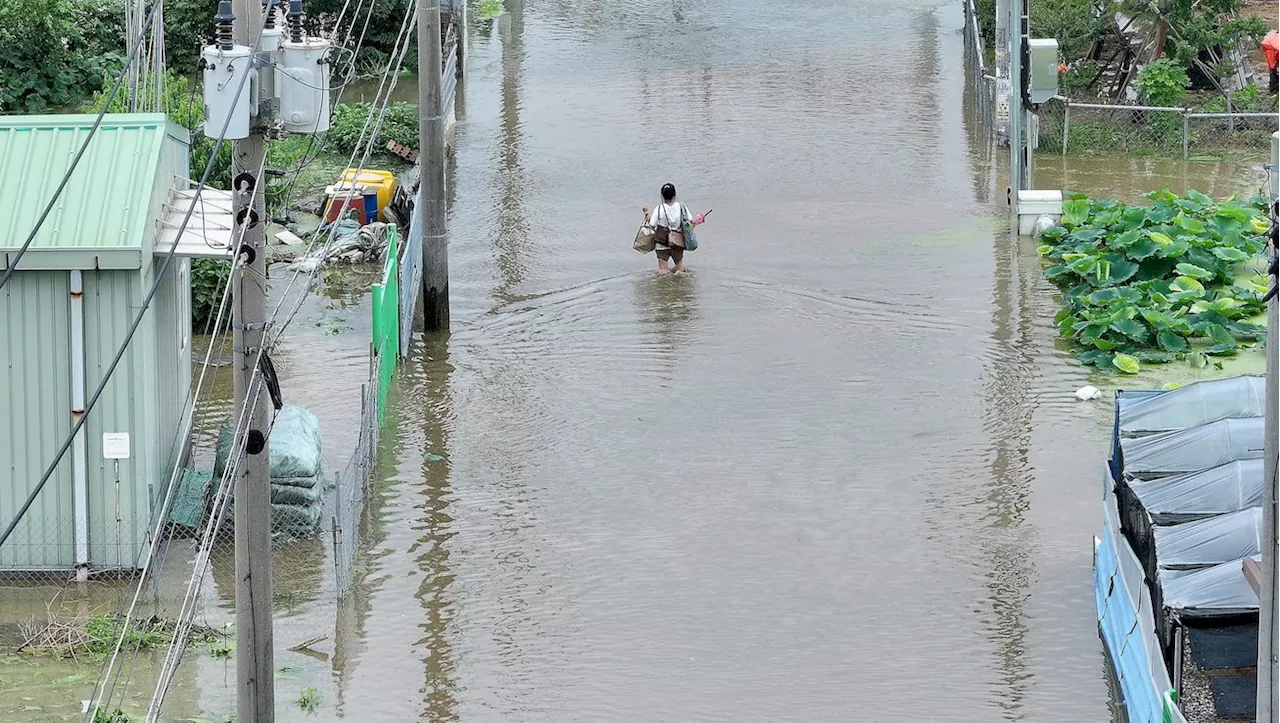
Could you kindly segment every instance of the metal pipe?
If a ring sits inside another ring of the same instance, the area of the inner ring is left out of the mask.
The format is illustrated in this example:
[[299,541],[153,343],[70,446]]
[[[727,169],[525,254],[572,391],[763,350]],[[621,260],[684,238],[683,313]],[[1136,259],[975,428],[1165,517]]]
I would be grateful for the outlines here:
[[1185,117],[1194,119],[1247,118],[1276,118],[1276,113],[1237,112],[1233,113],[1212,113],[1202,112],[1200,113],[1187,113]]
[[[1262,577],[1259,598],[1259,629],[1257,671],[1257,722],[1262,723],[1277,723],[1276,693],[1279,686],[1276,639],[1277,627],[1277,498],[1277,474],[1280,467],[1280,349],[1280,318],[1280,304],[1273,295],[1267,306],[1266,388],[1264,455],[1263,520],[1261,555]],[[1280,132],[1275,132],[1271,140],[1271,221],[1273,225],[1280,221],[1276,212],[1277,199],[1280,195],[1280,181],[1275,170],[1280,164]],[[1273,289],[1280,283],[1280,275],[1272,273],[1269,280]],[[1271,252],[1276,254],[1277,248],[1272,244]]]
[[1069,135],[1069,124],[1071,103],[1064,101],[1063,131],[1062,129],[1062,155],[1065,157],[1068,151]]
[[1178,691],[1182,691],[1183,665],[1183,661],[1185,641],[1185,632],[1183,627],[1180,622],[1174,628],[1174,653],[1172,677],[1171,683],[1174,690]]
[[[88,470],[86,431],[82,426],[73,439],[72,459],[74,523],[74,560],[77,579],[82,581],[87,580],[89,561]],[[71,423],[73,427],[85,413],[85,345],[83,295],[83,273],[79,270],[71,270],[70,278]]]
[[1110,110],[1131,111],[1166,112],[1187,112],[1186,108],[1162,106],[1131,105],[1129,104],[1105,104],[1077,102],[1073,101],[1072,105],[1077,108],[1084,109]]
[[1184,112],[1183,117],[1183,130],[1182,134],[1183,156],[1184,161],[1189,159],[1190,130],[1189,125],[1189,118]]

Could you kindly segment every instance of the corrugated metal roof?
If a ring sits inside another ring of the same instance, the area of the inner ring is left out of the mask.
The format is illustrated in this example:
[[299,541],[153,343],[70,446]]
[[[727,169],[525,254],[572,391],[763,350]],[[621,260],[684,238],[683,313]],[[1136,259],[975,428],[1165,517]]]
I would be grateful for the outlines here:
[[[32,251],[85,251],[135,250],[140,254],[150,242],[147,229],[148,216],[167,134],[187,143],[186,131],[168,122],[163,114],[107,114],[32,245]],[[0,116],[0,179],[0,254],[16,251],[26,240],[92,127],[96,115],[53,115],[45,116]]]

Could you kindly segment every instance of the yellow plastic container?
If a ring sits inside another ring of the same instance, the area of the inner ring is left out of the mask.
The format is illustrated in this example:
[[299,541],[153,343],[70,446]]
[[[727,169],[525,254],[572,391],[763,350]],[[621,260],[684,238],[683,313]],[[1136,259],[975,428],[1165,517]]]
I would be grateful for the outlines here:
[[358,169],[348,168],[342,175],[338,185],[345,183],[353,183],[377,189],[378,220],[386,221],[385,210],[392,198],[398,184],[393,172],[366,169],[358,172]]

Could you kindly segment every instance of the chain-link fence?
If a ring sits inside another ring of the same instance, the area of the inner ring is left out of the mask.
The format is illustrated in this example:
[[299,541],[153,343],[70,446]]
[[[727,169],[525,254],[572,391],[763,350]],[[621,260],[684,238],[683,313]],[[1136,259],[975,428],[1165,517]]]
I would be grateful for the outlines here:
[[335,480],[334,509],[332,524],[336,593],[342,599],[350,589],[358,547],[360,526],[370,479],[376,465],[380,426],[379,421],[379,358],[373,358],[370,365],[370,376],[361,391],[361,421],[357,445],[348,464]]
[[[160,661],[166,646],[199,654],[205,661],[229,658],[235,645],[236,564],[232,486],[236,458],[230,400],[233,367],[215,363],[208,370],[205,393],[196,408],[188,464],[169,486],[167,476],[134,498],[130,479],[94,492],[88,554],[92,564],[77,571],[76,541],[87,536],[41,508],[31,508],[0,553],[0,679],[11,679],[20,670],[68,659],[87,664],[79,682],[69,682],[54,695],[39,693],[42,709],[72,720],[85,698],[137,717],[168,662]],[[377,464],[382,410],[399,352],[398,244],[394,230],[389,230],[386,262],[372,290],[372,331],[367,372],[358,380],[360,413],[353,449],[339,473],[324,467],[317,419],[305,409],[286,405],[276,411],[270,428],[273,608],[276,618],[277,655],[333,635],[343,600],[356,582],[360,532],[370,480]],[[32,689],[0,687],[0,711],[33,699]],[[218,709],[235,696],[230,682],[213,692]],[[213,358],[227,353],[226,340],[214,345]]]
[[987,63],[986,49],[984,48],[978,15],[973,0],[964,0],[965,18],[964,41],[964,53],[968,94],[971,99],[974,120],[979,124],[990,140],[994,138],[997,120],[996,103],[996,79]]
[[1040,106],[1039,150],[1064,154],[1122,154],[1189,159],[1205,156],[1218,156],[1237,152],[1264,157],[1269,152],[1270,136],[1279,127],[1276,113],[1213,113],[1184,108],[1086,103],[1058,98]]

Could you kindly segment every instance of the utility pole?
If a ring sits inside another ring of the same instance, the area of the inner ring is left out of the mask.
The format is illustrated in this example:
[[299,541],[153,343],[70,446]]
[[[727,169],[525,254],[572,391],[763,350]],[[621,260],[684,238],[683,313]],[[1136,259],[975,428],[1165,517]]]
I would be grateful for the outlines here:
[[439,0],[420,0],[417,24],[420,109],[420,196],[417,209],[420,221],[423,265],[422,290],[424,318],[424,328],[428,331],[448,330],[450,326],[445,187],[445,122],[443,111],[441,16]]
[[1009,128],[1011,103],[1010,62],[1009,58],[1011,45],[1009,31],[1012,14],[1013,0],[996,0],[994,45],[996,85],[995,90],[996,110],[995,131],[998,144],[1005,145],[1009,143]]
[[[1276,636],[1280,629],[1277,617],[1277,499],[1277,474],[1280,469],[1280,316],[1280,301],[1272,295],[1267,306],[1266,367],[1266,399],[1264,455],[1263,523],[1261,553],[1262,578],[1259,593],[1259,630],[1257,670],[1257,723],[1278,723],[1277,698],[1279,691]],[[1278,220],[1275,211],[1280,192],[1280,132],[1275,132],[1271,140],[1271,177],[1270,196],[1273,226]],[[1276,289],[1280,279],[1272,265],[1270,288]],[[1276,245],[1270,242],[1272,253],[1276,253]]]
[[1007,96],[1009,103],[1010,184],[1009,191],[1010,214],[1016,219],[1019,212],[1019,191],[1032,189],[1031,169],[1032,159],[1028,149],[1028,133],[1033,129],[1034,123],[1026,98],[1029,82],[1029,70],[1025,54],[1029,30],[1029,0],[1009,0],[1009,91]]
[[[271,536],[267,401],[261,377],[254,385],[255,370],[263,342],[266,320],[266,240],[265,183],[258,176],[265,162],[265,130],[270,121],[270,113],[257,112],[247,138],[235,142],[233,166],[237,232],[243,227],[242,265],[233,276],[233,319],[235,420],[247,419],[247,433],[243,441],[246,453],[234,480],[235,526],[237,720],[256,723],[274,722],[274,685],[271,564]],[[255,65],[262,25],[263,0],[234,0],[234,43],[255,49]],[[270,76],[272,72],[260,72],[260,77]],[[249,93],[248,82],[242,92]]]
[[1034,150],[1038,144],[1038,116],[1034,111],[1030,100],[1031,86],[1029,8],[1030,0],[1017,0],[1020,7],[1019,20],[1019,39],[1017,51],[1019,55],[1019,74],[1015,81],[1019,86],[1019,95],[1021,102],[1018,106],[1022,114],[1022,129],[1023,155],[1021,188],[1025,190],[1034,189]]
[[1023,120],[1020,76],[1021,72],[1021,36],[1016,7],[1020,5],[1021,0],[1008,0],[1007,9],[1009,16],[1008,45],[1009,80],[1008,87],[1008,133],[1010,153],[1009,200],[1010,211],[1012,218],[1017,219],[1019,193],[1022,189],[1023,163],[1022,120]]

